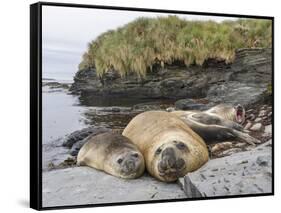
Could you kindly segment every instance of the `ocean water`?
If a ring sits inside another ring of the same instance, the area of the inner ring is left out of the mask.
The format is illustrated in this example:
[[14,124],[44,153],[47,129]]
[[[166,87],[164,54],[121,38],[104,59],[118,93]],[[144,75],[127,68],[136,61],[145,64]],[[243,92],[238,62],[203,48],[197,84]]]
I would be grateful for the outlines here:
[[[136,104],[156,101],[154,100],[142,100],[130,97],[128,98],[114,98],[90,96],[82,97],[71,94],[67,89],[59,88],[52,88],[45,84],[42,89],[42,123],[43,145],[50,144],[59,138],[63,138],[67,135],[77,130],[79,130],[88,126],[106,127],[112,129],[123,129],[128,123],[138,112],[131,109]],[[66,53],[68,54],[58,54],[48,50],[44,55],[43,62],[43,82],[55,82],[71,84],[74,76],[77,71],[77,64],[79,64],[80,59],[80,55]],[[163,99],[164,102],[160,103],[156,103],[156,105],[167,104]],[[111,110],[114,108],[119,110]]]
[[42,92],[42,129],[43,145],[53,140],[57,139],[66,135],[74,131],[82,128],[87,126],[83,120],[82,114],[86,111],[85,107],[79,105],[79,101],[77,96],[72,95],[68,94],[65,90],[54,90],[56,89],[51,90],[45,85]]

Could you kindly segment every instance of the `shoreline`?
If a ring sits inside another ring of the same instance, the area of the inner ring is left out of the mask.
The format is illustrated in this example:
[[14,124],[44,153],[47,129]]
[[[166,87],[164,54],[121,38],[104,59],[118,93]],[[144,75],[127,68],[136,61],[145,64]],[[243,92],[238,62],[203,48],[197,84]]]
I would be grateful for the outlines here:
[[[43,172],[43,200],[45,206],[70,205],[104,203],[114,202],[171,199],[185,198],[190,195],[186,188],[189,183],[185,178],[190,177],[191,173],[177,182],[169,184],[161,182],[146,174],[137,179],[129,181],[117,178],[100,171],[86,167],[78,167],[75,163],[76,161],[75,156],[70,156],[71,148],[64,147],[63,144],[73,131],[55,140],[50,140],[51,144],[46,144],[43,148],[43,160],[45,168]],[[133,104],[129,107],[112,106],[108,107],[91,107],[83,105],[77,105],[86,109],[87,113],[78,114],[77,120],[82,118],[78,117],[88,115],[88,119],[98,122],[99,125],[103,125],[111,121],[111,125],[115,126],[123,122],[121,126],[126,124],[129,120],[118,120],[118,115],[126,116],[139,113],[149,110],[165,110],[167,111],[177,109],[180,107],[185,109],[189,107],[197,108],[208,107],[210,103],[205,103],[202,99],[195,103],[194,100],[186,99],[178,103],[179,100],[170,105],[161,105],[161,102],[153,102]],[[262,102],[253,108],[246,108],[247,121],[244,125],[244,129],[248,125],[247,130],[253,135],[258,138],[262,138],[263,143],[267,142],[272,136],[272,124],[271,126],[272,107],[270,103],[265,104]],[[222,143],[216,144],[210,146],[211,158],[206,165],[212,165],[213,160],[221,162],[228,157],[230,158],[245,152],[249,152],[255,148],[244,143],[233,141],[227,141]],[[53,95],[59,93],[64,93],[71,96],[67,88],[56,88],[49,89],[55,91],[48,94]],[[137,188],[139,192],[132,195],[131,197],[130,193],[133,187]],[[113,195],[117,193],[120,195],[117,200]],[[193,174],[198,174],[202,171],[200,169]],[[248,165],[249,169],[253,171],[253,167]],[[74,131],[80,136],[76,128]],[[97,127],[88,123],[88,126]],[[200,187],[196,186],[198,190],[202,190]],[[115,124],[112,119],[117,119]],[[208,188],[210,183],[206,181]],[[243,179],[241,175],[237,177]],[[260,127],[256,128],[257,123]],[[83,129],[81,126],[77,129]],[[80,141],[74,141],[75,144]],[[192,193],[191,196],[196,196]]]

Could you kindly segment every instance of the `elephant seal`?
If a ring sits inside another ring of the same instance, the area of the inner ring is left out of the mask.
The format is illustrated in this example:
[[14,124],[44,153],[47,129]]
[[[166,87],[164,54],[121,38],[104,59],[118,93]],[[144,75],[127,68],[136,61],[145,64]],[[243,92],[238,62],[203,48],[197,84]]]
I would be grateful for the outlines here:
[[172,182],[192,171],[197,169],[209,160],[208,150],[203,140],[180,119],[176,116],[168,112],[162,111],[148,111],[137,115],[131,120],[124,130],[122,134],[130,139],[139,149],[144,156],[147,170],[151,175],[159,180],[166,182]]
[[198,111],[175,111],[170,113],[176,115],[181,119],[193,130],[204,139],[207,144],[215,143],[230,140],[237,140],[245,142],[254,145],[261,142],[244,132],[243,128],[240,124],[244,122],[245,118],[245,112],[244,108],[240,105],[234,107],[229,105],[221,104],[210,109],[202,112]]
[[215,114],[220,117],[224,119],[226,119],[235,122],[239,124],[243,124],[245,121],[245,111],[244,107],[239,104],[235,106],[228,104],[219,104],[205,111],[206,113]]
[[114,176],[127,179],[131,179],[136,178],[142,175],[144,171],[145,167],[144,159],[141,153],[135,145],[127,138],[119,134],[112,132],[107,132],[91,137],[87,137],[87,142],[83,145],[78,154],[77,159],[77,164],[81,166],[88,166],[105,172]]

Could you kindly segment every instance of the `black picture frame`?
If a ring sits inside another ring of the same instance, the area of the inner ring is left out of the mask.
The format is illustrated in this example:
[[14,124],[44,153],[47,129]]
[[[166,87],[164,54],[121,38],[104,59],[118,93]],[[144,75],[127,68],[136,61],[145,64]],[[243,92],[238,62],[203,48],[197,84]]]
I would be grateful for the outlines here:
[[[78,208],[104,206],[127,205],[152,203],[175,202],[195,200],[204,200],[248,197],[265,196],[274,195],[274,17],[268,16],[246,15],[202,12],[184,11],[175,10],[153,9],[141,8],[119,7],[111,6],[91,5],[62,3],[46,2],[39,2],[30,5],[30,207],[37,210],[61,209]],[[150,201],[127,202],[100,204],[93,204],[68,206],[43,207],[42,204],[42,6],[71,7],[84,8],[103,9],[124,11],[157,12],[166,13],[181,14],[196,15],[213,16],[234,17],[243,18],[266,19],[272,21],[272,128],[272,193],[239,195],[231,196],[222,196],[201,198],[164,200]]]

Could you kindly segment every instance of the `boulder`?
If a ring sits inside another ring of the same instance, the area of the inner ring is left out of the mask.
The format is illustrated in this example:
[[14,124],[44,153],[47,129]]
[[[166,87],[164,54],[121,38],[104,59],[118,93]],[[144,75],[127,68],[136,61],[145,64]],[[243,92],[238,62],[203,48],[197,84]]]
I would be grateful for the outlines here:
[[253,125],[250,129],[252,131],[260,131],[262,127],[262,124],[261,123],[257,123]]
[[205,105],[200,103],[196,103],[194,100],[190,99],[183,99],[179,100],[175,102],[175,106],[177,110],[206,110],[208,107]]
[[255,84],[251,84],[243,83],[236,81],[229,81],[229,82],[221,84],[211,86],[207,93],[207,98],[209,102],[234,104],[234,105],[239,104],[243,105],[245,107],[258,102],[263,98],[266,91],[267,90],[265,86],[260,86]]
[[62,145],[62,146],[70,148],[77,142],[82,140],[90,135],[95,135],[109,131],[110,130],[104,127],[95,127],[91,126],[91,127],[84,128],[80,130],[78,130],[72,133],[66,137]]
[[235,153],[229,156],[215,159],[209,161],[199,169],[194,172],[188,174],[181,179],[182,186],[188,198],[204,197],[225,196],[255,194],[272,193],[272,155],[271,140],[249,151]]

